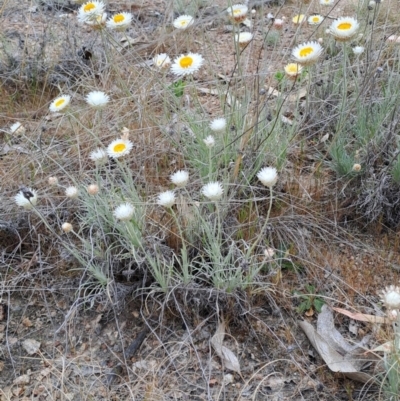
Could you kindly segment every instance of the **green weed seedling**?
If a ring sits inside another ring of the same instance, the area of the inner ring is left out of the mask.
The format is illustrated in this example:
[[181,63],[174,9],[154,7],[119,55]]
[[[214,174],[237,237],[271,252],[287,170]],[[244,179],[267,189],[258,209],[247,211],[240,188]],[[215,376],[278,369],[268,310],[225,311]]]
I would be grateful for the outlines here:
[[297,312],[301,314],[313,308],[318,312],[321,312],[321,309],[324,304],[325,303],[323,299],[319,297],[316,291],[316,287],[310,283],[305,286],[305,292],[294,291],[294,295],[299,297],[301,299],[301,303],[297,308]]

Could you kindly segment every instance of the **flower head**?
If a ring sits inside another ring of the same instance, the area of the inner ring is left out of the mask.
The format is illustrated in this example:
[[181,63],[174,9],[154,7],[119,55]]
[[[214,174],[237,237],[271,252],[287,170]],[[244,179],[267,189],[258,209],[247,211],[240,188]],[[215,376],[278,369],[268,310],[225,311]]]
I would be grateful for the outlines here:
[[175,195],[173,191],[167,191],[163,192],[158,195],[157,204],[164,207],[169,208],[171,208],[175,203]]
[[203,140],[203,141],[208,148],[210,148],[214,147],[215,143],[215,138],[211,135],[210,135]]
[[90,184],[87,189],[88,193],[91,195],[96,195],[99,193],[99,189],[100,190],[98,185],[96,184]]
[[296,63],[288,63],[284,68],[286,76],[290,79],[296,79],[300,74],[303,68],[300,64]]
[[359,163],[355,163],[352,168],[352,169],[354,172],[358,172],[361,171],[362,167]]
[[180,16],[173,21],[173,26],[178,29],[185,29],[194,24],[194,19],[192,16],[188,15],[183,15],[181,16]]
[[50,104],[49,109],[52,112],[57,112],[61,111],[65,109],[69,106],[71,97],[68,95],[63,95],[54,99],[52,103]]
[[118,220],[125,221],[129,221],[132,217],[134,213],[134,206],[129,203],[125,203],[120,205],[115,209],[113,213],[114,217]]
[[79,192],[77,187],[73,186],[72,186],[65,188],[65,195],[69,198],[73,199],[78,197]]
[[121,13],[115,14],[108,20],[107,20],[106,24],[108,28],[116,30],[124,30],[128,28],[132,21],[132,14],[127,12],[123,12]]
[[90,19],[88,19],[84,21],[85,24],[90,26],[95,29],[100,29],[104,27],[106,25],[107,13],[103,13],[92,17],[94,18]]
[[273,28],[278,29],[276,30],[281,30],[283,27],[284,22],[283,19],[274,19],[273,24],[272,23]]
[[318,25],[322,23],[324,19],[324,17],[320,15],[311,15],[307,20],[309,25]]
[[91,91],[86,97],[86,101],[91,107],[98,108],[98,109],[102,108],[108,103],[110,99],[108,95],[101,91]]
[[235,35],[235,41],[238,42],[240,47],[244,47],[248,45],[252,39],[253,38],[253,34],[249,32],[242,32],[240,33]]
[[19,206],[23,207],[24,209],[29,210],[33,208],[37,204],[38,196],[36,191],[30,188],[25,188],[21,190],[20,190],[16,196],[14,197],[15,203]]
[[227,123],[225,118],[217,118],[213,120],[212,120],[210,124],[210,129],[215,132],[220,132],[225,130]]
[[321,5],[330,6],[334,4],[334,0],[319,0],[319,1]]
[[276,184],[278,177],[277,173],[276,168],[270,167],[265,167],[259,171],[257,175],[257,177],[261,182],[264,186],[271,188]]
[[187,183],[189,179],[189,174],[187,171],[179,170],[170,176],[171,182],[177,186],[178,187],[184,187]]
[[101,164],[107,162],[108,158],[107,152],[104,149],[98,148],[97,149],[91,152],[89,156],[90,159],[96,163]]
[[360,55],[364,52],[365,48],[362,46],[355,46],[354,48],[353,46],[353,50],[352,48],[354,54],[358,56],[359,55]]
[[102,1],[98,1],[94,0],[93,1],[89,1],[85,3],[79,8],[78,15],[78,19],[81,23],[85,23],[93,21],[96,21],[98,16],[102,16],[104,12],[105,6],[105,5]]
[[351,39],[356,33],[359,27],[357,20],[351,17],[340,17],[332,23],[329,29],[330,32],[334,37],[337,41],[347,41]]
[[305,22],[306,20],[306,15],[302,14],[298,14],[300,15],[296,15],[292,18],[292,22],[296,25],[299,25]]
[[171,69],[174,74],[178,76],[183,76],[187,75],[192,74],[198,71],[202,65],[204,61],[203,57],[199,54],[193,53],[187,53],[189,54],[179,56],[174,62]]
[[73,230],[73,226],[70,223],[66,222],[62,224],[62,230],[66,233],[68,233],[72,231]]
[[310,65],[316,62],[324,49],[321,46],[318,42],[308,42],[303,44],[302,44],[293,49],[292,54],[293,57],[296,62],[302,65]]
[[218,182],[211,182],[203,186],[201,191],[204,196],[209,199],[213,201],[219,200],[222,196],[223,194],[223,190],[222,185]]
[[169,67],[171,63],[171,59],[170,58],[167,54],[163,53],[155,56],[154,55],[153,62],[153,63],[157,68],[162,69],[167,68]]
[[10,133],[13,134],[21,134],[21,135],[25,133],[26,131],[25,127],[19,122],[14,122],[16,123],[12,124],[9,130]]
[[239,23],[245,20],[248,11],[248,7],[246,5],[242,4],[235,4],[228,8],[227,11],[228,15],[232,22]]
[[123,138],[121,138],[113,141],[108,145],[107,149],[107,153],[110,157],[115,159],[125,155],[130,154],[129,153],[133,147],[133,146],[132,142],[127,139]]
[[381,291],[381,298],[386,307],[387,308],[391,310],[394,309],[399,309],[400,307],[400,287],[396,286],[391,285],[391,286],[385,288],[385,290]]

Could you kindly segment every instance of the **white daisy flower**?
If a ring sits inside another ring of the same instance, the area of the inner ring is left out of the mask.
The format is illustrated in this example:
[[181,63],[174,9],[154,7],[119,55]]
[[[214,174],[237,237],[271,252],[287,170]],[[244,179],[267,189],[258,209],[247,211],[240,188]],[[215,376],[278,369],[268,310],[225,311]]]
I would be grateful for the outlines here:
[[70,186],[65,189],[65,195],[69,198],[73,199],[78,197],[79,192],[77,187],[73,186]]
[[246,19],[247,11],[248,13],[248,8],[246,5],[242,4],[235,4],[228,8],[227,11],[228,15],[232,22],[239,23]]
[[223,194],[223,190],[222,185],[218,182],[211,182],[203,186],[201,191],[204,196],[209,199],[213,201],[219,200],[222,196]]
[[37,192],[33,189],[29,188],[26,188],[22,190],[14,197],[15,202],[17,205],[22,207],[27,210],[29,210],[36,206],[38,198]]
[[178,187],[184,187],[187,183],[189,179],[189,174],[187,171],[179,170],[170,176],[171,182]]
[[163,53],[159,54],[157,54],[157,55],[153,57],[153,65],[160,69],[168,68],[171,64],[171,60],[169,56],[167,54]]
[[97,149],[91,152],[89,156],[90,159],[96,163],[101,164],[105,163],[108,161],[108,157],[107,153],[104,149],[98,148]]
[[240,33],[235,35],[235,41],[238,42],[240,47],[244,47],[248,45],[251,41],[253,37],[253,35],[249,32],[242,32]]
[[270,167],[265,167],[259,171],[257,175],[257,177],[261,182],[264,186],[271,188],[276,184],[278,177],[276,168]]
[[132,21],[132,14],[127,12],[123,12],[113,15],[106,23],[107,27],[111,29],[118,30],[123,30],[127,29],[130,25]]
[[318,25],[322,23],[324,19],[324,17],[320,15],[311,15],[307,20],[309,25]]
[[104,12],[105,6],[105,5],[102,1],[98,1],[94,0],[93,1],[89,1],[85,3],[79,8],[78,15],[78,20],[82,23],[86,23],[89,21],[96,21],[98,16],[102,16]]
[[125,221],[129,221],[132,217],[134,213],[134,206],[129,203],[125,203],[120,205],[115,209],[113,213],[114,217],[118,220]]
[[107,148],[107,152],[108,156],[115,159],[125,155],[130,154],[129,153],[133,147],[133,146],[132,142],[127,139],[121,138],[115,140],[111,142]]
[[319,0],[320,4],[323,5],[328,6],[332,6],[334,4],[334,0]]
[[25,127],[19,122],[15,122],[17,123],[12,124],[10,128],[9,127],[9,132],[12,134],[21,134],[21,135],[25,133],[26,131]]
[[296,63],[288,63],[284,68],[285,73],[288,78],[292,79],[296,79],[300,74],[303,68],[300,64]]
[[173,191],[167,191],[163,192],[158,195],[157,204],[164,207],[169,208],[171,208],[175,203],[175,195]]
[[388,309],[399,309],[400,307],[400,288],[397,286],[392,285],[387,287],[381,293],[381,298],[383,302]]
[[317,42],[308,42],[297,46],[292,52],[293,57],[296,62],[302,65],[309,65],[313,64],[317,61],[323,50],[322,46]]
[[49,109],[52,112],[57,112],[61,111],[65,109],[69,106],[71,97],[68,95],[64,95],[59,97],[58,97],[50,104]]
[[347,41],[351,39],[356,33],[359,27],[357,20],[351,17],[340,17],[332,23],[329,29],[333,37],[338,41]]
[[203,65],[204,61],[203,57],[199,54],[195,53],[187,53],[189,54],[179,56],[174,62],[172,66],[171,65],[171,70],[175,75],[179,76],[183,76],[187,75],[192,74],[198,71],[202,65]]
[[194,24],[194,19],[192,16],[188,15],[183,15],[181,16],[180,16],[173,21],[173,26],[178,29],[185,29]]
[[91,91],[86,97],[86,102],[92,107],[99,109],[104,107],[110,100],[109,96],[108,95],[101,91]]
[[66,222],[62,224],[62,230],[66,233],[72,232],[73,228],[72,224],[71,224],[67,222]]
[[364,52],[365,48],[362,46],[355,46],[354,48],[353,46],[353,50],[352,48],[354,54],[358,56],[359,55],[360,55]]
[[96,29],[99,29],[105,26],[106,25],[107,13],[103,13],[93,17],[93,19],[88,20],[84,21],[85,24],[90,26]]
[[299,25],[305,22],[307,18],[306,15],[302,14],[298,14],[300,15],[295,15],[292,19],[292,21],[295,25]]
[[212,120],[210,124],[210,129],[215,132],[220,132],[225,130],[227,123],[225,118],[217,118],[213,120]]
[[211,135],[210,135],[203,140],[203,141],[208,148],[210,148],[214,147],[215,143],[215,138]]

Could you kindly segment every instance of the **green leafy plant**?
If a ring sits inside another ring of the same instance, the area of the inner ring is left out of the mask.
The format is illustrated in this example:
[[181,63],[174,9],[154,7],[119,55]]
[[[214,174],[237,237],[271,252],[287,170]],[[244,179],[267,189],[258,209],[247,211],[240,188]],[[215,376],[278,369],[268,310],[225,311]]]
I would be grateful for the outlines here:
[[325,302],[318,294],[315,286],[311,284],[306,284],[304,292],[294,291],[294,295],[300,298],[301,302],[297,308],[297,312],[301,314],[313,308],[318,312],[321,312],[321,309]]

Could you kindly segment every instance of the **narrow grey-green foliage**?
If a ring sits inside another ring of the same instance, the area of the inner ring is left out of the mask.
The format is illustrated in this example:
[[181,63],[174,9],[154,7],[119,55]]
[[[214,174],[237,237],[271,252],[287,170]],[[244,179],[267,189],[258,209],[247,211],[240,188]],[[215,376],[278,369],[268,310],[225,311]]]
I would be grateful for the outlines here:
[[392,165],[391,168],[391,172],[392,178],[395,183],[400,185],[400,155],[398,155],[394,160]]

